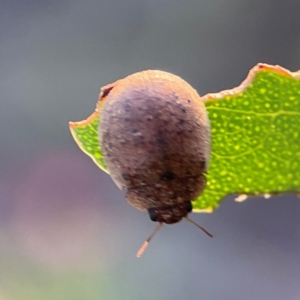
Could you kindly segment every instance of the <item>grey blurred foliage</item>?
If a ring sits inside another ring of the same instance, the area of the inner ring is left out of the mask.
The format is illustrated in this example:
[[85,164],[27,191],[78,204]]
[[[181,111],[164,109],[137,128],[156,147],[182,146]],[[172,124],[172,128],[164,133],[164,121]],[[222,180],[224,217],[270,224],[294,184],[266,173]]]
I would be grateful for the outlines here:
[[226,199],[215,213],[192,215],[193,219],[214,233],[215,237],[212,241],[186,222],[166,227],[156,237],[141,260],[135,259],[135,252],[154,226],[145,214],[134,209],[125,202],[123,193],[116,188],[108,176],[99,170],[76,146],[69,133],[68,121],[84,119],[94,110],[100,87],[134,72],[145,69],[159,69],[172,72],[186,79],[202,94],[238,86],[257,62],[277,64],[292,70],[300,69],[300,0],[211,0],[207,1],[187,0],[130,0],[126,1],[108,0],[0,0],[0,190],[0,300],[51,299],[77,300],[88,299],[155,299],[174,300],[179,299],[296,300],[300,298],[299,278],[300,274],[299,252],[300,248],[299,200],[293,195],[280,196],[270,200],[254,198],[240,204],[234,203],[232,196]]

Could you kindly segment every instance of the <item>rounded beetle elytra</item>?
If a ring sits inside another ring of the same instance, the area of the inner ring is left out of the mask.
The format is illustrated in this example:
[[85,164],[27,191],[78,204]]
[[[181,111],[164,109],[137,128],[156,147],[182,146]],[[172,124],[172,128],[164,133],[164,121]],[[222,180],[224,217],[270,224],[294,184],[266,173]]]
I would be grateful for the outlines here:
[[[170,73],[156,70],[148,70],[132,74],[101,89],[100,100],[101,106],[99,128],[99,140],[105,162],[111,177],[118,187],[126,191],[126,198],[128,202],[139,210],[148,211],[151,220],[160,223],[155,232],[160,228],[163,223],[172,224],[180,221],[183,217],[195,224],[187,216],[192,210],[191,202],[203,192],[206,184],[205,174],[209,164],[211,138],[209,122],[205,106],[197,92],[185,81],[179,77]],[[152,234],[146,242],[146,244],[151,240]],[[208,232],[196,224],[200,228],[211,236]]]

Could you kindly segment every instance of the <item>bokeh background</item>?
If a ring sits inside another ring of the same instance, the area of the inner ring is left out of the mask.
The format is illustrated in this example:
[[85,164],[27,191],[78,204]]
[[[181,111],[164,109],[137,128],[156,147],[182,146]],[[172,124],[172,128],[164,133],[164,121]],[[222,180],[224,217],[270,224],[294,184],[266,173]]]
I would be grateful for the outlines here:
[[124,195],[113,183],[75,144],[68,129],[68,122],[84,119],[94,110],[100,87],[134,72],[150,68],[173,72],[190,82],[202,95],[237,86],[246,76],[250,68],[259,62],[281,65],[294,71],[300,68],[300,0],[294,0],[163,0],[84,0],[0,0],[0,280],[0,300],[119,300],[152,299],[175,300],[179,299],[278,300],[300,300],[300,200],[294,195],[279,196],[268,200],[257,197],[240,204],[234,202],[234,197],[228,197],[213,214],[193,214],[192,218],[212,232],[216,237],[210,240],[195,227],[186,222],[164,227],[152,242],[142,258],[136,260],[135,253],[154,227],[147,215],[129,206],[124,199]]

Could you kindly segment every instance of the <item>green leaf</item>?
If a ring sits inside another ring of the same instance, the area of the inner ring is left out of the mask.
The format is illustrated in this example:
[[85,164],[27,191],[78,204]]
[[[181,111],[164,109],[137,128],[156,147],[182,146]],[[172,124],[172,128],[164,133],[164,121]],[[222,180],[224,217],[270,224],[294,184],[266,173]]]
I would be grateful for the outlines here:
[[212,134],[212,145],[211,162],[207,178],[207,187],[201,196],[194,203],[194,209],[214,209],[223,198],[231,194],[250,195],[273,194],[288,192],[300,192],[300,86],[299,73],[291,73],[279,67],[275,67],[260,64],[251,70],[247,79],[238,88],[216,94],[207,95],[203,98],[210,118]]
[[87,119],[79,122],[70,122],[69,124],[70,130],[75,141],[81,150],[89,156],[96,164],[99,167],[105,172],[108,173],[99,144],[98,137],[99,115],[98,107],[95,112]]
[[[216,208],[222,199],[231,194],[248,195],[276,194],[288,192],[300,193],[300,72],[292,73],[280,67],[259,64],[250,71],[246,80],[237,88],[215,94],[209,94],[203,97],[210,119],[212,135],[212,149],[210,165],[207,177],[207,186],[203,194],[199,196],[193,204],[194,211],[211,211]],[[91,157],[100,168],[107,172],[98,143],[98,134],[99,104],[95,112],[85,121],[70,124],[72,135],[82,150]]]

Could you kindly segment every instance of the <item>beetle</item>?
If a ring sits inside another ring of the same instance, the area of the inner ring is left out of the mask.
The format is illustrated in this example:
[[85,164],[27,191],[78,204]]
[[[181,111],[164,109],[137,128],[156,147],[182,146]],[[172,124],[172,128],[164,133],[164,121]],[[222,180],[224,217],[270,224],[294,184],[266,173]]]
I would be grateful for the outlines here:
[[193,223],[211,237],[213,236],[203,228],[189,219],[187,215],[192,211],[192,202],[204,191],[206,184],[206,175],[208,168],[211,144],[211,136],[208,116],[204,104],[196,91],[183,79],[173,74],[157,70],[148,70],[135,73],[102,88],[99,97],[101,108],[98,134],[104,160],[111,177],[118,187],[126,191],[126,199],[131,205],[140,210],[148,212],[151,220],[159,223],[153,233],[145,242],[138,254],[139,257],[153,236],[163,223],[170,224],[177,223],[183,218]]

